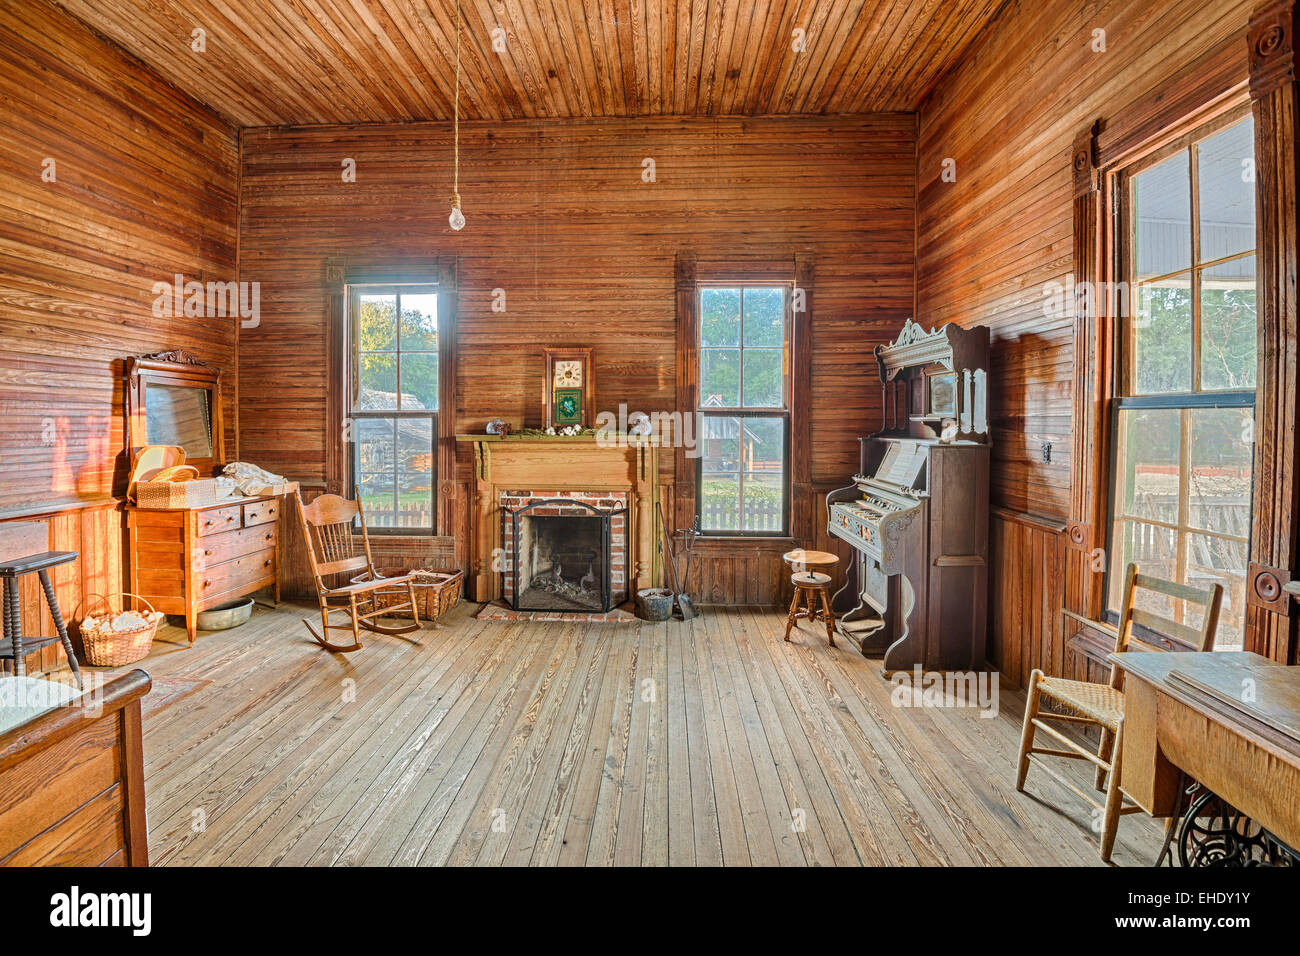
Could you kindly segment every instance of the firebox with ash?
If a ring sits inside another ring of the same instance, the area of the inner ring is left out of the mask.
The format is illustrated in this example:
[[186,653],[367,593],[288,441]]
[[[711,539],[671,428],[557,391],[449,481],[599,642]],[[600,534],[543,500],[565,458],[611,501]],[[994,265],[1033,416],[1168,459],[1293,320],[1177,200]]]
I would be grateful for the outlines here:
[[[608,611],[611,596],[609,527],[610,513],[566,502],[567,508],[529,506],[515,513],[514,562],[517,583],[513,592],[515,610]],[[565,513],[538,513],[560,511]]]

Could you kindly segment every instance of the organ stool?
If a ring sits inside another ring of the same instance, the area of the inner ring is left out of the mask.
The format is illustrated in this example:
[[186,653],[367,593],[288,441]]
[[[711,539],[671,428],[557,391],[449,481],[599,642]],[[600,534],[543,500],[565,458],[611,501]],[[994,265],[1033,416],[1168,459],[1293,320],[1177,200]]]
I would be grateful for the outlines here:
[[[835,618],[830,606],[830,587],[832,579],[830,574],[821,572],[833,570],[839,563],[839,556],[828,552],[795,549],[783,555],[783,560],[794,570],[791,579],[794,590],[785,632],[784,641],[790,641],[790,632],[800,618],[825,622],[829,645],[834,648],[834,630]],[[806,607],[800,609],[801,600]]]

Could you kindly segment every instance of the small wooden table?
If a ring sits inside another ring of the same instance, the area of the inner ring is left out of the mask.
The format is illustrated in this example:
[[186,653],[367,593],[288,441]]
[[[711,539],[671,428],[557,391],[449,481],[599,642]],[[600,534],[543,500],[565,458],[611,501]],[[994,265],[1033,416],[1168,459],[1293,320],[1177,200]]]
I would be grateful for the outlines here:
[[1125,652],[1112,654],[1109,659],[1125,671],[1125,734],[1121,784],[1126,794],[1153,816],[1166,817],[1177,812],[1181,770],[1292,848],[1300,850],[1300,667],[1287,667],[1250,652],[1167,653]]

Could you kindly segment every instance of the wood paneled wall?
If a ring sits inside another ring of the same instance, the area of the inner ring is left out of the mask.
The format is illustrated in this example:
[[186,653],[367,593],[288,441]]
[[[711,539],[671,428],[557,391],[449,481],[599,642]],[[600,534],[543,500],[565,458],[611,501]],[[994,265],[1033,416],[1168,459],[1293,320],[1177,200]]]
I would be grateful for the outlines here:
[[[1098,117],[1113,117],[1128,104],[1149,97],[1182,68],[1223,45],[1238,45],[1242,78],[1247,74],[1245,32],[1253,3],[1242,0],[1120,0],[1084,5],[1068,0],[1011,0],[965,58],[934,90],[921,109],[918,151],[918,314],[927,326],[950,321],[991,326],[993,336],[992,423],[994,428],[991,488],[994,508],[1046,517],[1049,524],[1063,523],[1069,515],[1075,304],[1068,290],[1074,265],[1071,149],[1074,136]],[[1028,532],[1036,549],[1045,531],[1000,522],[995,513],[993,565],[995,658],[1010,678],[1024,677],[1025,649],[1007,629],[1022,629],[1030,657],[1070,669],[1057,652],[1057,628],[1034,623],[1042,613],[1058,619],[1064,598],[1056,579],[1024,564],[1028,557],[1014,542]],[[955,161],[955,182],[943,180],[944,160]],[[1104,30],[1104,51],[1094,49],[1099,30]],[[1051,461],[1043,461],[1043,442],[1051,442]],[[1043,540],[1040,545],[1055,555],[1058,545]]]
[[[49,522],[51,548],[83,552],[79,564],[55,572],[65,613],[71,612],[86,581],[117,599],[121,587],[122,517],[112,498],[124,490],[122,379],[125,356],[181,347],[234,373],[236,320],[153,316],[152,284],[180,273],[195,279],[231,280],[236,276],[237,139],[233,130],[208,110],[44,0],[0,5],[0,247],[0,520],[26,514]],[[27,614],[38,614],[34,589],[24,602]],[[228,389],[228,408],[233,408],[235,388]],[[41,177],[52,168],[53,182]]]
[[[240,246],[241,279],[262,283],[262,322],[240,335],[240,456],[308,483],[325,481],[325,450],[342,425],[326,421],[325,276],[328,262],[457,257],[457,431],[473,433],[498,415],[516,426],[541,425],[542,346],[594,346],[597,409],[672,410],[676,401],[674,257],[686,249],[705,259],[776,259],[807,255],[816,268],[816,299],[811,352],[796,359],[812,366],[812,481],[842,483],[856,467],[856,437],[878,427],[879,394],[871,348],[892,337],[913,308],[914,117],[902,113],[846,118],[677,119],[476,123],[461,127],[461,190],[468,226],[456,234],[446,224],[452,176],[450,128],[444,124],[244,130]],[[750,577],[719,569],[709,592],[724,600],[748,600]],[[356,183],[343,182],[342,160],[356,160]],[[671,485],[673,456],[663,455],[661,479]],[[750,544],[727,549],[762,562]],[[494,289],[504,293],[505,311],[493,311]],[[643,179],[646,159],[654,160],[654,182]],[[469,479],[467,458],[458,476]]]

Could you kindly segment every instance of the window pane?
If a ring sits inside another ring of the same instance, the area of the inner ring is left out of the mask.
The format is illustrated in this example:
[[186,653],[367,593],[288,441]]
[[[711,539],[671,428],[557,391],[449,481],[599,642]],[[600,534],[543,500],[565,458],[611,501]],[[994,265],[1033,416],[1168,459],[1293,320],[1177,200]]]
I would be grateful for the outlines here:
[[1247,119],[1201,142],[1197,147],[1199,220],[1200,232],[1200,261],[1206,262],[1255,248],[1255,192],[1252,172],[1254,160],[1253,119]]
[[398,507],[395,526],[407,528],[431,528],[435,523],[431,513],[434,466],[433,422],[427,418],[405,418],[399,420],[397,428],[397,497]]
[[704,473],[738,473],[741,466],[740,419],[728,417],[706,416],[703,421],[703,433],[704,447],[702,467]]
[[[1243,643],[1244,627],[1247,543],[1191,533],[1186,536],[1186,564],[1185,583],[1194,587],[1206,589],[1217,583],[1224,587],[1215,639],[1215,650],[1240,649]],[[1186,614],[1184,623],[1198,628],[1202,622],[1200,613]]]
[[1201,281],[1201,384],[1203,389],[1254,389],[1256,381],[1257,355],[1257,330],[1255,256],[1250,255],[1203,270]]
[[742,444],[743,470],[741,530],[779,533],[784,530],[785,444],[785,420],[776,418],[748,418],[743,420]]
[[744,346],[779,347],[784,346],[784,290],[780,288],[750,288],[744,290]]
[[1188,269],[1191,265],[1190,167],[1188,152],[1180,152],[1161,163],[1135,176],[1133,180],[1133,196],[1136,213],[1135,246],[1135,272],[1138,280],[1165,275]]
[[[1122,520],[1115,523],[1111,549],[1112,555],[1109,578],[1110,590],[1109,606],[1111,610],[1119,611],[1123,601],[1123,585],[1128,563],[1137,563],[1142,573],[1174,581],[1178,580],[1176,531],[1136,521]],[[1171,600],[1157,593],[1141,590],[1139,606],[1163,616],[1170,616],[1173,612]]]
[[701,529],[705,531],[733,531],[739,529],[740,507],[740,484],[738,475],[716,475],[703,477],[700,505]]
[[423,353],[407,354],[404,350],[400,356],[401,366],[401,408],[405,410],[436,409],[438,405],[438,353]]
[[395,442],[396,422],[393,418],[361,418],[356,423],[357,455],[356,464],[358,494],[361,500],[367,524],[373,527],[392,527],[396,516]]
[[396,349],[396,296],[391,294],[358,295],[358,313],[357,322],[358,348],[362,351],[383,351]]
[[703,289],[701,293],[701,347],[727,346],[738,347],[740,343],[740,312],[741,294],[739,289]]
[[397,408],[397,370],[395,353],[361,353],[359,357],[359,371],[360,391],[356,399],[356,407],[360,410],[388,410]]
[[1133,319],[1133,367],[1135,392],[1144,394],[1191,391],[1192,386],[1191,363],[1191,332],[1192,328],[1190,274],[1184,273],[1178,276],[1141,286],[1138,291],[1136,314]]
[[779,349],[757,349],[745,348],[744,353],[744,405],[748,407],[782,407],[784,403],[783,351]]
[[438,350],[437,330],[437,294],[402,294],[401,299],[401,347],[402,351],[413,350]]
[[1116,481],[1120,494],[1114,509],[1117,515],[1154,519],[1171,524],[1178,524],[1180,448],[1180,409],[1124,409],[1119,412],[1117,442]]
[[740,393],[739,381],[740,371],[740,349],[700,349],[700,398],[702,407],[735,407],[739,405]]
[[1224,408],[1220,409],[1190,409],[1185,413],[1190,416],[1189,481],[1189,519],[1191,526],[1232,536],[1249,537],[1253,454],[1253,410],[1246,408]]

